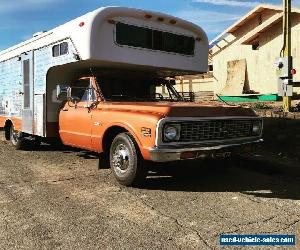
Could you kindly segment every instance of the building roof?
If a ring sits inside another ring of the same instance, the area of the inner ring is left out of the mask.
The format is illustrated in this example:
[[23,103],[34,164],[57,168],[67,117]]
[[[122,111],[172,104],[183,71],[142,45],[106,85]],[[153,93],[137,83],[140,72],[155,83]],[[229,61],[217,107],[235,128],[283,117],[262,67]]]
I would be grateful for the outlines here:
[[[252,39],[255,34],[258,34],[263,31],[267,28],[269,28],[276,23],[282,19],[282,10],[282,6],[279,6],[263,4],[264,5],[259,5],[249,12],[244,16],[224,31],[220,34],[210,41],[210,45],[212,46],[216,45],[219,41],[223,40],[228,34],[232,34],[249,21],[261,13],[266,10],[269,10],[274,11],[274,16],[273,16],[266,21],[261,24],[263,25],[260,25],[254,30],[250,32],[253,35],[249,35],[249,38],[242,43],[246,44],[250,44],[248,42]],[[300,9],[292,8],[292,12],[300,14]],[[279,12],[281,15],[278,15]]]
[[249,45],[253,44],[254,41],[254,44],[256,40],[259,36],[259,35],[268,29],[275,24],[281,21],[283,17],[283,13],[281,12],[276,14],[260,25],[245,35],[240,41],[241,44]]

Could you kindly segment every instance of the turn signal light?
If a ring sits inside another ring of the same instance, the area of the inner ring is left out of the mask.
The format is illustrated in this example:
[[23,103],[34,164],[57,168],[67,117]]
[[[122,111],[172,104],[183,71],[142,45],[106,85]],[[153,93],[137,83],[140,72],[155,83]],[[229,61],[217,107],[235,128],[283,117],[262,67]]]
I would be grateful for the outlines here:
[[84,22],[80,22],[79,25],[79,27],[82,27],[86,24]]
[[292,69],[291,72],[292,75],[295,75],[297,73],[296,70],[297,69]]

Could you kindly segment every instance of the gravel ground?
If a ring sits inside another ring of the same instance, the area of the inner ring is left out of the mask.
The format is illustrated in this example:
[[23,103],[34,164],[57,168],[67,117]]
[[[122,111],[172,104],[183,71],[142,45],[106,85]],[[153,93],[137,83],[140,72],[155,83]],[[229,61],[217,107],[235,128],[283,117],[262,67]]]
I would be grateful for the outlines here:
[[[98,169],[97,155],[84,151],[67,148],[61,148],[44,144],[34,151],[17,151],[5,140],[1,131],[0,138],[0,249],[179,249],[219,249],[219,237],[220,233],[279,234],[294,234],[300,218],[300,161],[279,159],[280,155],[269,152],[266,148],[254,156],[237,158],[231,161],[203,161],[153,166],[144,188],[140,189],[122,187],[116,184],[108,169]],[[251,249],[284,249],[265,247],[251,247]],[[231,247],[221,249],[240,249]]]

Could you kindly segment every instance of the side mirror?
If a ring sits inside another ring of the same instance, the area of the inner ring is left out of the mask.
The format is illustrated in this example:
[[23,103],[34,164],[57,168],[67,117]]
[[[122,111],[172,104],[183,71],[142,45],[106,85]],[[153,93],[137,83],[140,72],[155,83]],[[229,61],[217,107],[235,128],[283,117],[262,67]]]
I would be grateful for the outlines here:
[[56,86],[56,98],[61,101],[65,101],[68,100],[69,96],[70,88],[70,86],[65,84],[61,84]]

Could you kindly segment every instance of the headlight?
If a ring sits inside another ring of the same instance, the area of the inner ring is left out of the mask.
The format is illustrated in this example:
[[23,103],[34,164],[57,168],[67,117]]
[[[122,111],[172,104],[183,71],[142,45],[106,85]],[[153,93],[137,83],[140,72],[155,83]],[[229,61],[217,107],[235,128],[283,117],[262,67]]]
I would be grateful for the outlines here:
[[174,141],[179,140],[180,136],[180,125],[178,124],[174,124],[170,125],[166,125],[164,128],[164,139],[167,141]]
[[255,121],[254,123],[253,121],[252,134],[252,135],[257,136],[261,134],[262,126],[262,125],[261,121]]

